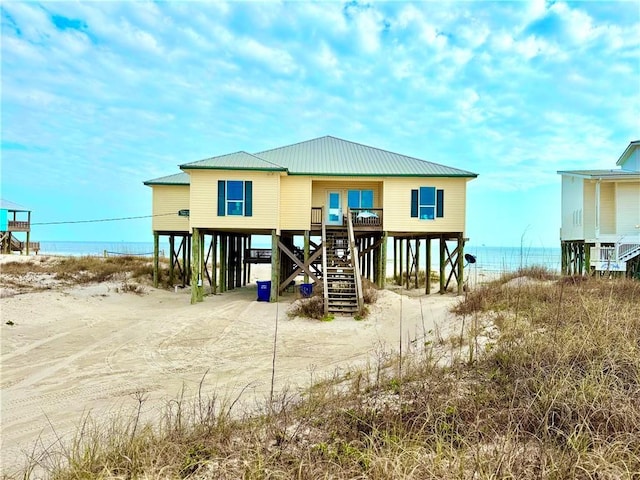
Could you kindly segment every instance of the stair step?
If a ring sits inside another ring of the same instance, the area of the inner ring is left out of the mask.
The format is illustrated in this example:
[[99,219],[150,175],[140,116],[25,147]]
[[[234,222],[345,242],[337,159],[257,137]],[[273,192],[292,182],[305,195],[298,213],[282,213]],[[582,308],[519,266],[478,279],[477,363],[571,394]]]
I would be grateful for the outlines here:
[[357,309],[357,302],[338,301],[340,302],[329,302],[329,307],[332,308],[353,308]]

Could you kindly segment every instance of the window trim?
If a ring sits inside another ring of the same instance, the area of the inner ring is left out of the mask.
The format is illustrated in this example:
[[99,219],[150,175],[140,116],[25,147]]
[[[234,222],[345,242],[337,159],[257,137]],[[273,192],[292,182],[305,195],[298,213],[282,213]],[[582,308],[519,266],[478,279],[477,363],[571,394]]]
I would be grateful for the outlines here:
[[[252,217],[252,180],[234,180],[236,179],[224,180],[220,179],[218,182],[218,216],[225,216],[238,217],[242,216],[247,217]],[[237,182],[241,183],[242,199],[229,199],[229,182]],[[241,214],[231,213],[229,209],[231,203],[241,203]]]
[[[420,186],[419,188],[411,190],[411,217],[421,220],[432,221],[444,217],[444,189],[439,189],[433,186]],[[429,203],[427,198],[423,199],[421,194],[424,189],[433,189],[433,203]],[[420,213],[423,208],[433,208],[433,218],[421,217]]]
[[[374,193],[373,189],[368,188],[366,189],[349,189],[347,192],[347,202],[348,208],[361,209],[374,209]],[[371,192],[371,206],[366,207],[362,206],[363,204],[363,192]],[[358,192],[358,206],[350,206],[351,192]]]

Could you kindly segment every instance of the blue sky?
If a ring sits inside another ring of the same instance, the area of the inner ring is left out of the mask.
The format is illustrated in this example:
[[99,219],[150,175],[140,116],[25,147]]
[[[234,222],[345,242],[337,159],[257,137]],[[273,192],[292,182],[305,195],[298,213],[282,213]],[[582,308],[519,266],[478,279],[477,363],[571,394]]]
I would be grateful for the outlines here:
[[[177,172],[179,164],[240,150],[253,152],[330,135],[479,173],[479,178],[469,183],[467,233],[473,245],[518,246],[522,240],[532,247],[557,247],[560,223],[560,179],[557,169],[611,168],[630,141],[640,139],[640,2],[420,2],[216,3],[62,2],[34,3],[7,1],[0,3],[2,18],[2,197],[33,209],[33,223],[135,216],[151,214],[151,191],[142,181]],[[33,227],[34,240],[151,241],[150,219],[117,222]]]

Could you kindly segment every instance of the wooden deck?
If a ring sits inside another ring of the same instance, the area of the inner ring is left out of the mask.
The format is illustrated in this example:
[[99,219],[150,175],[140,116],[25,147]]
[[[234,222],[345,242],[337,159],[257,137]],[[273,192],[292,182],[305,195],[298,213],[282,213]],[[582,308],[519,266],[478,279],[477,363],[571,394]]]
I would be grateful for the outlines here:
[[30,222],[26,221],[14,221],[10,220],[7,222],[8,230],[8,231],[13,232],[29,232],[30,230]]
[[[327,225],[327,228],[335,227],[346,228],[347,224],[347,216],[350,215],[352,224],[355,231],[383,231],[383,208],[361,208],[359,209],[348,209],[348,213],[344,215],[342,225]],[[312,207],[311,216],[311,228],[318,231],[322,226],[323,214],[323,207]]]

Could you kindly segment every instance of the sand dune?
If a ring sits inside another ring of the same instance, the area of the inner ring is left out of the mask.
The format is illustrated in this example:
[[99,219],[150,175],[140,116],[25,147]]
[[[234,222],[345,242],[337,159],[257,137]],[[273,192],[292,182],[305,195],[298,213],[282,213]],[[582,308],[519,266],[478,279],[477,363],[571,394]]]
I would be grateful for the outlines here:
[[[2,471],[9,474],[23,463],[25,453],[43,447],[58,448],[56,439],[69,440],[83,415],[89,412],[98,419],[136,407],[135,392],[145,392],[144,413],[146,420],[155,417],[168,400],[175,398],[183,388],[187,397],[195,394],[203,377],[204,393],[239,397],[248,408],[268,396],[271,388],[272,362],[276,317],[278,326],[275,388],[304,388],[315,379],[372,359],[382,351],[397,350],[400,343],[418,340],[438,329],[456,328],[457,319],[447,311],[458,300],[453,294],[423,296],[415,291],[408,295],[383,289],[367,320],[359,321],[346,317],[337,317],[330,322],[288,317],[287,309],[298,295],[287,293],[279,303],[257,302],[256,284],[219,295],[208,295],[202,303],[191,305],[189,289],[180,289],[176,292],[147,288],[143,295],[120,292],[117,283],[104,283],[90,286],[56,289],[1,298],[1,369]],[[254,271],[254,278],[265,277],[265,271]]]

